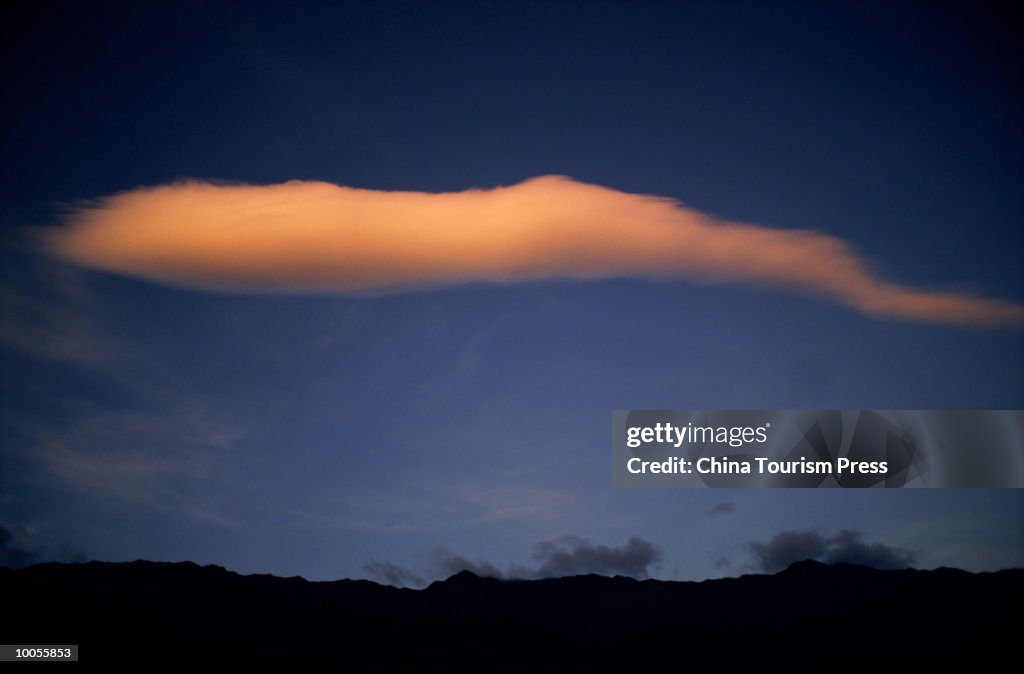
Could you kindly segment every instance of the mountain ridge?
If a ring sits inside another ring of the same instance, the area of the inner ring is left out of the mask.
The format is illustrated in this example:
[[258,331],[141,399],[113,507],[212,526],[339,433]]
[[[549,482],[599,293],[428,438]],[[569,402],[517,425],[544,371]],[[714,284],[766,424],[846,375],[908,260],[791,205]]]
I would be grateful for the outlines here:
[[678,581],[585,575],[538,580],[498,580],[464,571],[417,590],[355,579],[317,581],[264,574],[240,574],[215,565],[137,560],[133,562],[48,563],[17,570],[0,569],[6,643],[80,643],[83,659],[136,665],[158,652],[164,662],[250,666],[358,662],[385,669],[431,666],[450,671],[520,671],[525,667],[568,670],[653,665],[675,658],[708,665],[821,664],[841,656],[842,662],[869,665],[876,661],[972,665],[1014,655],[1011,647],[1021,626],[1017,605],[1024,592],[1024,568],[980,573],[957,570],[880,570],[857,566],[799,562],[777,573],[695,581]]
[[132,561],[114,562],[92,560],[84,562],[44,562],[21,568],[0,567],[0,573],[19,573],[34,569],[71,568],[75,567],[110,568],[120,567],[197,569],[209,572],[218,572],[242,578],[258,578],[285,581],[300,581],[313,584],[350,583],[365,583],[385,588],[406,589],[414,591],[423,591],[434,585],[442,585],[467,579],[505,583],[547,582],[569,579],[596,578],[610,580],[622,580],[641,583],[698,584],[765,576],[772,576],[800,571],[831,569],[835,570],[846,569],[882,573],[952,573],[980,576],[1008,573],[1024,573],[1024,568],[1012,567],[991,571],[970,571],[954,567],[942,566],[929,569],[920,569],[912,567],[901,569],[880,569],[869,566],[843,562],[827,563],[811,559],[794,562],[782,569],[772,572],[758,572],[754,571],[736,576],[725,576],[695,580],[685,579],[681,580],[658,578],[637,578],[619,574],[607,575],[594,572],[544,578],[503,578],[478,574],[468,569],[461,570],[445,578],[436,579],[419,589],[389,584],[362,578],[344,578],[312,580],[300,575],[284,576],[263,572],[244,573],[216,564],[201,564],[188,560],[172,562],[137,559]]

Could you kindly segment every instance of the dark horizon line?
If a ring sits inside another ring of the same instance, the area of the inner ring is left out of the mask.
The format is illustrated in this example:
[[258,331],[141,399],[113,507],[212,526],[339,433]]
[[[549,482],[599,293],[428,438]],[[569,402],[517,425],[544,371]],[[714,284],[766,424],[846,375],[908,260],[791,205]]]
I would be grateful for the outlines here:
[[48,561],[17,568],[8,567],[0,565],[0,574],[10,573],[15,574],[44,568],[85,566],[100,567],[175,567],[213,571],[245,578],[267,578],[284,581],[300,581],[313,584],[354,583],[367,583],[381,587],[418,592],[454,582],[491,582],[503,584],[537,583],[588,578],[598,578],[614,581],[629,581],[637,583],[700,584],[735,580],[752,577],[772,577],[793,572],[824,571],[847,571],[885,574],[898,573],[954,573],[975,576],[983,576],[1017,572],[1024,572],[1024,567],[1007,567],[992,571],[971,571],[957,567],[941,566],[930,569],[910,567],[884,569],[871,566],[846,562],[828,563],[809,558],[791,563],[784,568],[774,571],[753,571],[733,576],[724,576],[699,580],[678,580],[651,577],[641,578],[620,574],[610,575],[594,572],[539,578],[505,578],[481,575],[468,569],[458,571],[446,577],[434,580],[421,587],[414,587],[388,584],[366,578],[340,578],[329,580],[311,580],[301,575],[283,576],[272,573],[244,573],[216,564],[200,564],[191,560],[175,561],[157,561],[138,558],[132,561],[116,562],[93,560],[78,562]]

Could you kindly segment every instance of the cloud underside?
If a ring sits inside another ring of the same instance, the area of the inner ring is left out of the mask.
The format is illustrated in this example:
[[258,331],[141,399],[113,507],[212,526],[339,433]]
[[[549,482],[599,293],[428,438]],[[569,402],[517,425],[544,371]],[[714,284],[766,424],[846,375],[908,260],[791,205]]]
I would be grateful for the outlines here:
[[812,231],[777,229],[723,220],[660,197],[627,193],[548,175],[506,187],[450,193],[395,192],[349,188],[321,182],[290,182],[266,187],[186,182],[122,192],[72,211],[62,227],[49,228],[43,236],[46,249],[61,258],[86,267],[171,285],[218,292],[261,293],[335,292],[357,294],[396,292],[471,282],[511,283],[550,279],[594,280],[607,278],[686,279],[702,283],[747,282],[818,295],[873,316],[933,323],[992,326],[1024,324],[1024,306],[962,293],[917,289],[881,279],[851,246],[838,238]]

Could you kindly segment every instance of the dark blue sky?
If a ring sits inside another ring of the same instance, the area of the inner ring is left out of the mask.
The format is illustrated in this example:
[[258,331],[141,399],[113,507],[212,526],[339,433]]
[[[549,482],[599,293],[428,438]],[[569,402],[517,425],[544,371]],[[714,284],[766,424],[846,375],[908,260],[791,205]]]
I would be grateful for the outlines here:
[[[1024,564],[1024,498],[1019,491],[816,492],[612,490],[609,472],[611,410],[646,408],[1022,408],[1024,340],[1020,331],[941,327],[874,318],[819,300],[751,286],[613,280],[465,286],[382,297],[227,295],[180,290],[65,266],[37,252],[24,232],[58,222],[67,206],[119,191],[189,177],[257,184],[305,178],[374,189],[442,191],[510,184],[535,175],[560,174],[617,189],[666,196],[732,220],[826,232],[850,242],[892,280],[916,286],[959,289],[1018,302],[1024,300],[1020,24],[1017,18],[967,4],[639,3],[199,5],[56,4],[3,12],[4,105],[0,111],[0,214],[3,236],[0,474],[0,522],[41,558],[69,546],[97,559],[191,559],[235,568],[325,578],[362,575],[367,559],[387,560],[429,574],[436,547],[499,564],[528,562],[532,544],[570,533],[617,546],[636,534],[665,550],[658,576],[687,578],[738,572],[749,559],[747,545],[787,530],[856,528],[869,539],[918,552],[918,563],[984,569]],[[735,502],[732,514],[707,516],[721,502]]]

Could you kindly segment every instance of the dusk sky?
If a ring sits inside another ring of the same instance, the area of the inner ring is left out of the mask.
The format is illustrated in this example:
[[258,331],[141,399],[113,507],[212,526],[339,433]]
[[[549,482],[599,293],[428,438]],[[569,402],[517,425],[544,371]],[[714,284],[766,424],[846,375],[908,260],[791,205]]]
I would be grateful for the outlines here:
[[832,560],[874,558],[981,571],[1024,565],[1024,493],[1020,490],[828,490],[612,489],[610,415],[616,409],[1016,409],[1024,407],[1024,119],[1020,18],[968,3],[551,2],[376,3],[34,4],[2,11],[3,89],[0,135],[0,565],[60,559],[196,561],[236,570],[323,579],[350,577],[418,584],[466,566],[513,575],[595,571],[688,580],[773,569],[793,551]]

